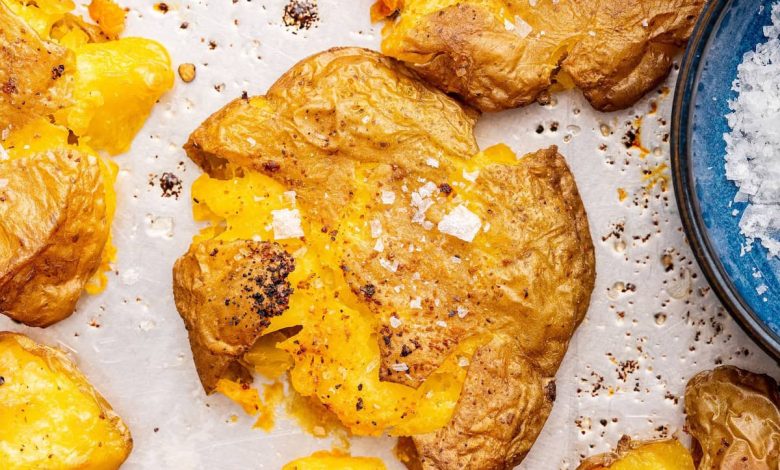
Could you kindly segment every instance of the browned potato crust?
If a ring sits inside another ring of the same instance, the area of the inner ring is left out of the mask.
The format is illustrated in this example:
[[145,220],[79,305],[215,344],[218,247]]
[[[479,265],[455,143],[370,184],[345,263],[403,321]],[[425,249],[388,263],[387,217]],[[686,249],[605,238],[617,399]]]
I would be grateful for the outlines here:
[[[537,152],[512,163],[491,163],[481,168],[475,192],[491,215],[491,245],[465,242],[413,223],[403,204],[377,210],[371,202],[358,206],[348,204],[355,196],[354,174],[360,162],[373,163],[365,175],[374,187],[404,193],[404,185],[421,185],[418,181],[449,182],[456,161],[470,160],[478,150],[473,135],[473,114],[442,93],[421,82],[400,63],[367,50],[349,48],[326,51],[302,61],[279,79],[264,97],[234,101],[208,119],[192,135],[186,147],[189,155],[214,177],[236,173],[236,165],[263,172],[295,190],[312,217],[334,232],[334,243],[343,246],[341,269],[354,293],[377,316],[382,379],[418,387],[466,337],[484,332],[494,339],[478,350],[469,367],[463,392],[450,425],[437,432],[414,438],[423,468],[461,468],[464,461],[472,468],[508,468],[520,461],[534,441],[548,415],[554,395],[553,378],[573,332],[586,312],[594,280],[594,258],[587,220],[573,177],[555,147]],[[424,259],[401,242],[385,244],[383,255],[398,262],[397,273],[376,266],[377,254],[370,245],[350,239],[349,230],[339,230],[338,222],[347,210],[358,210],[380,220],[388,240],[419,240],[423,234]],[[391,331],[392,312],[409,308],[408,296],[399,295],[394,285],[415,290],[423,300],[423,309]],[[467,306],[470,313],[447,328],[435,327],[436,322],[451,320],[454,302]],[[427,215],[434,223],[442,218],[441,208],[431,208]],[[389,366],[403,361],[410,370],[400,374]],[[453,252],[461,255],[461,267],[452,269]],[[432,156],[440,159],[436,167],[426,163]],[[446,197],[455,197],[459,189],[447,189]],[[411,280],[415,271],[421,282]],[[441,297],[440,306],[430,299]]]
[[295,268],[292,257],[276,244],[241,240],[229,242],[211,240],[193,244],[188,252],[177,260],[173,269],[173,279],[175,303],[188,331],[196,367],[204,389],[209,393],[213,392],[219,379],[227,375],[247,381],[252,379],[238,361],[260,337],[272,317],[280,315],[287,307],[291,288],[286,276]]
[[96,157],[86,155],[75,149],[60,149],[52,152],[34,154],[26,157],[0,163],[0,180],[4,181],[0,189],[0,312],[26,325],[44,327],[70,316],[86,283],[100,265],[102,252],[107,241],[110,227],[106,217],[105,193],[99,163]]
[[527,1],[503,0],[406,0],[385,32],[382,52],[405,61],[426,79],[446,92],[460,95],[466,102],[483,111],[494,111],[526,105],[540,98],[557,82],[576,85],[597,110],[610,111],[628,107],[663,80],[669,71],[674,57],[689,37],[705,0],[540,0],[533,6]]
[[20,127],[33,118],[52,113],[68,103],[68,90],[71,77],[71,71],[75,69],[73,54],[63,47],[41,39],[33,29],[11,12],[4,2],[0,1],[0,131],[11,126]]
[[700,373],[691,379],[686,387],[685,398],[686,423],[688,431],[694,438],[694,456],[698,463],[697,470],[775,470],[780,468],[780,393],[777,382],[769,376],[757,374],[730,366],[725,366]]

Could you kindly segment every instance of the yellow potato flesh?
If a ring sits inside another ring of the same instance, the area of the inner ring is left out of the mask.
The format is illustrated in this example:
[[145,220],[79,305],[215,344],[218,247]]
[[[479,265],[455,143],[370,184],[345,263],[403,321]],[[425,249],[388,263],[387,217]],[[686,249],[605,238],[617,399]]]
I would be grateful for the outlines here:
[[97,470],[118,468],[129,453],[127,438],[105,415],[105,410],[96,399],[94,392],[83,383],[77,380],[56,364],[56,359],[37,355],[24,348],[11,336],[0,336],[0,372],[4,382],[0,387],[0,465],[5,470],[44,468],[49,470],[70,469],[84,469]]
[[89,43],[75,49],[77,66],[74,96],[76,103],[57,114],[57,119],[79,136],[87,139],[87,143],[94,148],[117,154],[127,151],[136,133],[140,130],[160,96],[172,87],[174,79],[169,56],[165,48],[157,42],[142,38],[125,38],[102,43]]
[[[272,320],[268,333],[295,326],[302,326],[302,331],[282,343],[268,342],[256,346],[243,360],[251,363],[273,355],[267,348],[277,347],[293,353],[304,345],[305,354],[294,354],[290,380],[296,391],[305,396],[314,396],[325,405],[356,435],[376,435],[386,431],[394,435],[414,435],[439,429],[449,421],[459,397],[467,369],[458,363],[470,357],[488,338],[476,336],[463,341],[452,355],[417,389],[400,384],[380,381],[378,368],[380,359],[375,317],[349,289],[338,266],[340,257],[328,234],[307,219],[305,207],[293,204],[291,196],[282,185],[262,174],[247,172],[243,177],[220,181],[203,174],[192,186],[195,219],[212,221],[194,240],[217,238],[226,240],[259,238],[273,241],[272,211],[297,208],[300,212],[305,239],[276,240],[295,257],[296,267],[289,279],[294,289],[288,311]],[[373,191],[374,184],[361,176],[364,172],[359,169],[356,179],[359,183],[352,201],[345,211],[339,230],[354,243],[373,243],[366,215],[355,209],[365,206],[361,200]],[[508,147],[502,145],[486,150],[466,163],[459,165],[451,180],[464,182],[460,194],[477,213],[481,206],[478,196],[470,193],[462,174],[463,170],[473,171],[490,162],[512,163],[516,161],[515,155]],[[490,243],[492,234],[478,237],[474,243]]]
[[[39,118],[20,129],[9,134],[8,138],[2,142],[3,147],[7,149],[8,156],[12,159],[20,158],[38,152],[45,152],[52,149],[67,147],[77,148],[81,151],[98,159],[105,189],[106,214],[107,220],[113,220],[116,208],[117,200],[114,186],[118,172],[118,166],[113,162],[98,156],[96,152],[82,142],[77,145],[68,143],[68,130],[61,126],[52,124],[45,118]],[[103,252],[101,266],[85,287],[88,293],[95,294],[102,292],[107,285],[106,271],[110,270],[110,264],[116,259],[116,249],[109,238]]]
[[668,440],[645,444],[630,451],[622,458],[607,468],[610,470],[695,470],[692,457],[689,451],[678,440]]
[[294,460],[283,467],[282,470],[332,470],[336,469],[343,470],[383,470],[387,468],[379,458],[360,457],[354,457],[337,453],[327,452],[316,452],[310,456]]

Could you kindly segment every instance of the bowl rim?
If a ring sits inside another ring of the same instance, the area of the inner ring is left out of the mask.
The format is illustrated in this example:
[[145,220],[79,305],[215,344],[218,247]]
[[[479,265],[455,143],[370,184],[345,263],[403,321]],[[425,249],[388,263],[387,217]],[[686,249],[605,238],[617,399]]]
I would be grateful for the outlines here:
[[674,97],[671,123],[671,152],[672,174],[677,204],[687,238],[698,264],[713,290],[724,306],[754,341],[776,360],[780,361],[780,335],[770,330],[747,303],[731,281],[713,248],[702,217],[701,210],[695,195],[695,184],[691,167],[690,130],[692,110],[703,51],[707,46],[713,32],[723,19],[723,15],[735,0],[710,0],[701,13],[690,39],[680,67]]

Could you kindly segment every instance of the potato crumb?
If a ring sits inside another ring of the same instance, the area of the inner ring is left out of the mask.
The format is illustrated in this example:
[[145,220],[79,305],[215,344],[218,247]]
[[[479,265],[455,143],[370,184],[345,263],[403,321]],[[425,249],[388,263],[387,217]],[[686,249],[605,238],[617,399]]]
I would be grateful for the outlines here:
[[190,83],[195,79],[196,75],[196,68],[194,64],[190,63],[184,63],[178,66],[178,73],[181,79],[186,83]]

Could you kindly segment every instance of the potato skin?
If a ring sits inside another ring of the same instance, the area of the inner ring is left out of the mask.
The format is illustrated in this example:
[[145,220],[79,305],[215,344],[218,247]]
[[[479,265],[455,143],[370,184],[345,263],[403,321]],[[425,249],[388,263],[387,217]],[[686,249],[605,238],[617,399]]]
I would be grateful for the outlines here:
[[[526,105],[544,96],[557,81],[573,82],[597,110],[611,111],[628,107],[663,80],[670,70],[672,59],[689,37],[704,0],[633,0],[627,1],[593,0],[541,0],[532,7],[525,3],[500,0],[407,0],[393,23],[386,26],[382,50],[387,54],[403,60],[428,81],[447,92],[459,95],[469,104],[483,111],[497,111]],[[513,25],[512,18],[521,18],[525,24]]]
[[[338,230],[333,244],[340,252],[339,266],[353,292],[377,318],[382,380],[418,387],[465,338],[484,333],[494,338],[475,352],[452,422],[438,432],[413,437],[422,468],[459,468],[506,469],[520,461],[532,444],[547,417],[554,398],[552,381],[572,334],[587,310],[595,275],[593,250],[586,215],[570,171],[555,147],[533,153],[517,161],[485,163],[474,186],[475,202],[490,214],[494,233],[512,233],[514,237],[495,236],[490,246],[464,242],[412,222],[405,203],[386,209],[353,205],[355,173],[370,165],[363,175],[374,186],[402,195],[420,185],[419,181],[449,182],[459,165],[470,160],[478,151],[473,133],[474,113],[444,94],[423,83],[401,63],[364,49],[333,49],[303,60],[279,79],[264,97],[236,100],[210,117],[193,134],[185,147],[190,157],[214,177],[225,177],[247,168],[264,173],[293,189],[308,215],[325,227],[338,228],[345,211],[361,211],[380,220],[388,240],[419,240],[424,233],[425,258],[409,252],[407,244],[385,244],[383,255],[399,262],[397,273],[378,267],[376,250],[348,230]],[[394,286],[416,291],[424,300],[420,312],[409,312],[409,298],[399,294]],[[469,315],[453,320],[455,301],[468,306]],[[398,311],[408,312],[401,327],[392,328],[391,315]],[[440,208],[431,208],[428,215],[435,222],[443,216]],[[452,269],[453,252],[462,255],[462,267]],[[403,361],[410,369],[403,374],[390,366]],[[495,406],[484,402],[486,393],[495,393]],[[431,327],[448,320],[453,327]],[[430,300],[441,293],[441,306]],[[432,156],[439,160],[435,167],[427,163]],[[455,197],[459,189],[441,192]],[[424,282],[414,282],[414,271]]]
[[724,366],[700,373],[689,381],[685,393],[686,426],[694,441],[698,470],[772,470],[780,468],[780,393],[777,382],[767,375],[757,374],[731,366]]
[[10,11],[4,2],[0,1],[0,131],[10,127],[18,128],[38,116],[50,114],[69,103],[68,97],[75,65],[73,54],[65,48],[48,41],[42,40],[35,31]]
[[0,461],[7,470],[40,468],[107,470],[119,468],[132,450],[133,442],[127,426],[64,353],[58,350],[35,342],[24,335],[8,332],[0,332],[0,374],[4,376],[0,389],[0,441],[8,445],[0,446]]
[[633,440],[625,434],[619,441],[614,451],[593,456],[583,460],[576,470],[641,470],[645,469],[660,470],[695,470],[693,460],[688,450],[677,439],[670,439],[643,441]]
[[75,149],[59,149],[51,152],[39,153],[0,163],[0,179],[7,182],[0,190],[0,312],[29,326],[45,327],[71,315],[86,283],[99,267],[110,229],[106,214],[105,190],[98,159]]
[[292,289],[286,277],[294,268],[293,258],[276,244],[241,240],[229,242],[211,240],[201,243],[194,243],[186,254],[177,260],[173,269],[173,286],[175,303],[188,331],[196,367],[206,393],[213,392],[220,378],[235,378],[245,382],[251,381],[251,376],[238,361],[254,344],[268,325],[271,317],[280,315],[286,310]]

